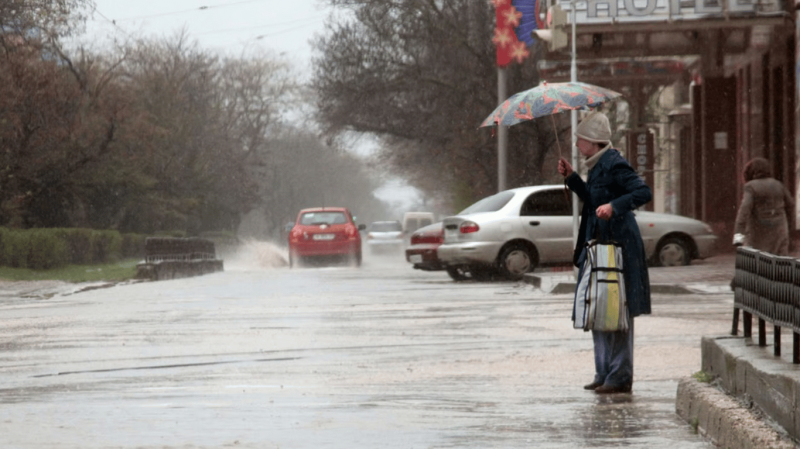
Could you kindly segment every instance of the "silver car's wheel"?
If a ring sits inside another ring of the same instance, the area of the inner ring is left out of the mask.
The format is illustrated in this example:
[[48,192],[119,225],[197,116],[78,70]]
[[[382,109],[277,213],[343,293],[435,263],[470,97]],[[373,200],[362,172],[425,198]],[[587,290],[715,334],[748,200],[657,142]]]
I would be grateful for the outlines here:
[[501,255],[499,264],[502,274],[509,279],[516,280],[522,279],[523,275],[531,271],[535,268],[535,259],[529,250],[525,247],[521,245],[512,245],[503,250]]
[[447,266],[446,270],[449,276],[455,281],[464,281],[470,279],[471,277],[470,273],[467,266],[460,265],[462,266]]
[[659,265],[664,267],[689,265],[691,261],[691,251],[686,242],[682,239],[675,237],[669,237],[659,244],[657,255]]

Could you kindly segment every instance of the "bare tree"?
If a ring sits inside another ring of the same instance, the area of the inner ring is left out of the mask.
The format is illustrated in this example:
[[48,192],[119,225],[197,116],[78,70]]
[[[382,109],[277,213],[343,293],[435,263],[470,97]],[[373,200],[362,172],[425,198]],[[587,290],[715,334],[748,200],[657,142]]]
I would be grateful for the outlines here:
[[[431,193],[447,194],[453,203],[465,203],[494,192],[497,184],[496,142],[490,130],[476,128],[497,104],[497,74],[493,44],[494,10],[490,3],[470,0],[396,0],[331,0],[331,4],[348,11],[329,20],[324,35],[317,43],[313,86],[318,93],[321,116],[330,134],[346,130],[378,134],[385,141],[384,160],[419,187]],[[538,120],[515,126],[509,134],[509,183],[511,187],[549,181],[556,171],[542,168],[555,141],[550,122]],[[508,68],[510,93],[535,86],[539,82],[534,57]]]
[[235,229],[240,215],[248,210],[255,199],[256,187],[248,172],[248,159],[259,150],[274,111],[264,105],[270,104],[263,94],[269,74],[253,63],[248,70],[247,62],[221,59],[200,49],[184,32],[164,40],[141,40],[127,48],[127,57],[124,65],[126,84],[135,99],[134,108],[140,112],[148,132],[137,135],[130,134],[119,144],[140,154],[139,168],[151,181],[147,194],[131,205],[131,219],[138,221],[130,226],[154,229],[188,229],[191,233],[209,229]]
[[[224,57],[204,51],[183,32],[170,39],[132,41],[105,55],[79,50],[72,56],[62,49],[57,38],[71,33],[79,18],[70,7],[90,6],[89,1],[41,2],[53,8],[46,13],[35,9],[37,2],[0,0],[0,9],[8,23],[0,38],[0,225],[24,227],[89,227],[141,232],[177,229],[191,232],[236,229],[243,214],[258,206],[269,211],[270,219],[283,220],[300,208],[319,201],[318,194],[325,192],[323,200],[363,209],[380,209],[380,202],[371,195],[376,184],[364,173],[361,161],[333,146],[323,144],[313,134],[289,129],[281,119],[299,100],[301,93],[287,65],[271,57],[255,55]],[[297,162],[298,154],[308,159]]]
[[0,211],[3,223],[12,226],[50,226],[66,221],[64,204],[71,202],[78,193],[81,176],[86,170],[94,168],[109,153],[118,128],[119,116],[125,103],[119,96],[119,92],[108,81],[112,76],[113,69],[104,69],[87,60],[81,60],[81,68],[59,55],[54,58],[45,54],[40,46],[26,39],[13,40],[8,32],[4,37],[4,46],[0,48],[0,110],[4,119],[0,123],[0,140],[3,150],[0,154]]
[[[3,33],[6,37],[11,36],[13,40],[17,40],[20,36],[25,39],[30,38],[39,42],[47,43],[71,34],[80,28],[84,22],[87,14],[94,6],[93,0],[0,0],[0,21],[3,27]],[[0,36],[0,42],[4,41]]]

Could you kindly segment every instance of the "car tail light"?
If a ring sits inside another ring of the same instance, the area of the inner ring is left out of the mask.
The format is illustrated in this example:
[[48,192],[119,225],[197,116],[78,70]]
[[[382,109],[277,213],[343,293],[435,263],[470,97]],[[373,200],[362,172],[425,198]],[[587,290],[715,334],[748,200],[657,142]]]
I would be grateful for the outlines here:
[[470,221],[464,221],[460,226],[460,232],[463,234],[472,233],[476,232],[480,229],[477,223]]
[[443,233],[439,232],[434,234],[429,233],[427,234],[413,234],[410,241],[411,245],[420,244],[439,244],[443,243]]
[[[300,229],[293,229],[290,233],[289,235],[290,241],[300,241],[304,234],[302,230]],[[308,238],[307,234],[305,235],[306,239]]]

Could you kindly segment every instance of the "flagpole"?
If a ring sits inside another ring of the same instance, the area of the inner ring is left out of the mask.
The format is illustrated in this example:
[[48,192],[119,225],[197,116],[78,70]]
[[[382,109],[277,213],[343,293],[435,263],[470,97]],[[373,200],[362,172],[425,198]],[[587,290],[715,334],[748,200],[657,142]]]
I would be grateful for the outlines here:
[[[507,140],[508,136],[508,132],[507,126],[498,123],[497,127],[498,137],[498,192],[506,190]],[[498,67],[498,105],[502,104],[507,97],[507,92],[506,69],[503,67]]]

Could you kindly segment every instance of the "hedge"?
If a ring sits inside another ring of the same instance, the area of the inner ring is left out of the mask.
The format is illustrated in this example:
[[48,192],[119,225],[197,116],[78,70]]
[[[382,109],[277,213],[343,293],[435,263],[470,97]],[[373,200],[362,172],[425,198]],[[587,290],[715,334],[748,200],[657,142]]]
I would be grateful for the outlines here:
[[17,268],[45,269],[56,268],[71,264],[78,265],[115,262],[123,258],[144,257],[144,243],[147,236],[138,234],[122,234],[113,230],[96,230],[81,228],[40,228],[21,230],[0,227],[0,266],[9,266]]

